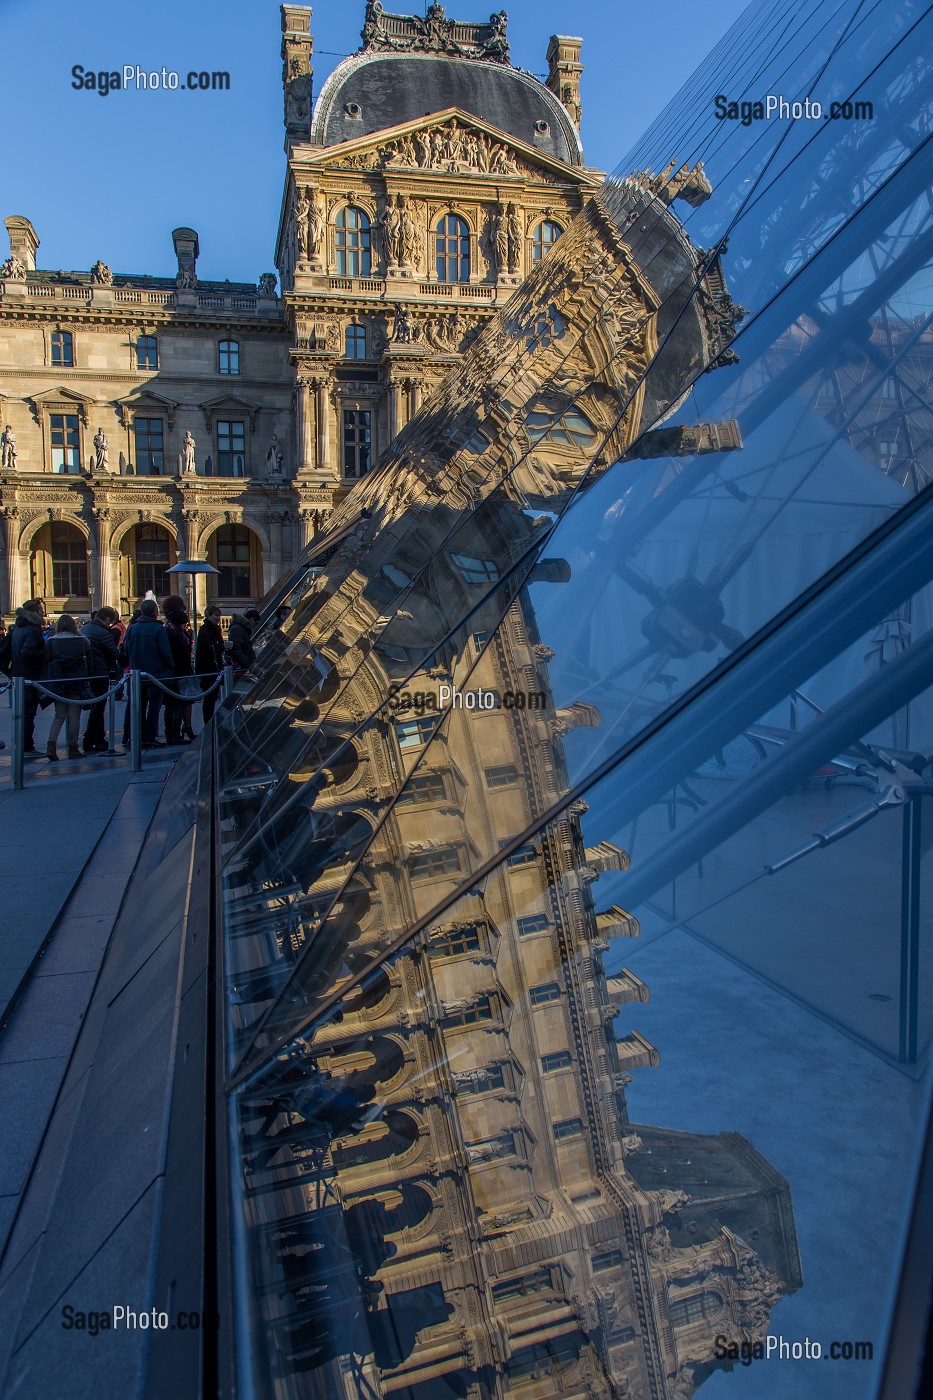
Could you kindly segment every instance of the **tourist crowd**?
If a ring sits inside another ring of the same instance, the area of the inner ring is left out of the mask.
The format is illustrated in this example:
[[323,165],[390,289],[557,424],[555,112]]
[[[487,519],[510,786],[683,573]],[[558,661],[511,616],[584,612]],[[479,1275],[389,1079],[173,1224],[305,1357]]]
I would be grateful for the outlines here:
[[[55,705],[44,756],[57,762],[59,737],[65,728],[68,758],[108,751],[105,721],[108,692],[134,669],[146,674],[141,683],[142,742],[145,747],[186,744],[195,739],[193,708],[200,702],[203,723],[210,721],[219,698],[218,678],[229,665],[235,678],[248,670],[256,657],[252,637],[261,615],[254,607],[232,617],[225,638],[219,608],[209,604],[195,639],[184,599],[172,594],[159,603],[152,597],[143,600],[125,626],[116,609],[101,606],[81,628],[71,614],[63,613],[53,625],[48,621],[42,599],[30,599],[17,610],[13,626],[0,632],[0,669],[6,676],[39,682],[57,697],[53,700],[30,684],[25,687],[24,720],[25,757],[42,757],[34,742],[37,711]],[[123,683],[116,695],[125,697],[123,745],[130,744],[130,686]],[[86,717],[83,737],[81,733],[82,710]],[[96,698],[94,705],[80,704]]]

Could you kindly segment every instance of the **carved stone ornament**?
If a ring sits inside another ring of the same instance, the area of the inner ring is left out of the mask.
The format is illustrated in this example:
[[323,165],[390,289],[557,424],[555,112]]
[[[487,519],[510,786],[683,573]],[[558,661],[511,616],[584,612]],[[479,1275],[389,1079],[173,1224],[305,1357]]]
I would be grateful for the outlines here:
[[488,24],[474,24],[448,19],[442,5],[435,2],[430,5],[424,17],[391,14],[386,12],[379,0],[368,0],[362,33],[363,51],[392,52],[432,52],[509,64],[509,45],[506,35],[508,15],[505,11],[492,14]]
[[113,275],[109,266],[104,263],[101,259],[98,259],[91,269],[92,284],[109,288],[113,282]]
[[18,257],[11,255],[0,266],[0,280],[12,282],[24,282],[26,278],[26,267]]
[[260,296],[267,297],[275,297],[277,280],[276,274],[269,272],[260,275],[258,285],[258,292]]
[[441,171],[448,173],[506,176],[522,173],[522,168],[507,146],[481,132],[465,129],[455,117],[443,124],[408,133],[373,150],[361,152],[339,163],[348,167],[366,170],[385,169],[395,170],[410,169]]
[[697,207],[710,197],[714,189],[705,174],[702,162],[697,162],[692,169],[685,163],[678,168],[677,160],[673,160],[657,175],[648,170],[633,173],[630,178],[644,189],[653,194],[664,204],[669,206],[675,198],[681,198],[692,207]]

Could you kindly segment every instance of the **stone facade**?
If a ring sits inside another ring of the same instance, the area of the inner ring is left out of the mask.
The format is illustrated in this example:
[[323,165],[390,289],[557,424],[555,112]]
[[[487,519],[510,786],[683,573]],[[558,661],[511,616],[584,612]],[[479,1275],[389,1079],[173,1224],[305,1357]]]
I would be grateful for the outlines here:
[[[292,563],[355,481],[375,460],[597,188],[601,176],[584,166],[579,139],[579,39],[551,38],[547,85],[510,65],[504,14],[478,26],[448,20],[436,5],[425,19],[390,15],[369,3],[359,53],[337,66],[312,107],[310,8],[282,6],[282,54],[287,173],[274,274],[263,274],[256,285],[199,280],[197,232],[175,229],[175,277],[115,273],[100,259],[89,272],[52,272],[37,268],[38,234],[24,216],[9,216],[10,257],[0,268],[0,510],[5,566],[0,573],[0,609],[7,614],[27,596],[42,595],[50,610],[83,613],[106,602],[126,613],[148,588],[162,595],[167,567],[184,558],[208,559],[221,573],[197,580],[199,606],[216,596],[226,613],[259,599]],[[432,113],[412,119],[404,95],[371,112],[366,94],[378,90],[378,64],[401,57],[416,68],[418,110]],[[484,92],[489,95],[466,110],[464,91]]]

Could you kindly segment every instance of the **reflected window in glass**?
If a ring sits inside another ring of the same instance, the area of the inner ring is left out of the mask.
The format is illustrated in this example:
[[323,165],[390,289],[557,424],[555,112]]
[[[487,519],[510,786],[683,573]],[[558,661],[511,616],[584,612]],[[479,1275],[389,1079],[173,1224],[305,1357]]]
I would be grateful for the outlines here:
[[559,986],[555,983],[539,984],[540,985],[531,988],[529,993],[531,1004],[536,1006],[559,1000],[561,994]]

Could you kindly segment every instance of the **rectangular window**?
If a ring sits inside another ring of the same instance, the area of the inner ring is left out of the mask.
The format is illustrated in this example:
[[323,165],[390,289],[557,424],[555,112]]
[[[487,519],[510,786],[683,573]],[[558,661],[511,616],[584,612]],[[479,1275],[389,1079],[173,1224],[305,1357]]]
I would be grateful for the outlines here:
[[50,417],[51,457],[52,472],[63,474],[78,474],[80,470],[80,447],[79,420],[77,415],[52,413]]
[[411,805],[445,800],[447,795],[444,780],[441,774],[431,773],[416,773],[410,777],[397,799],[397,805]]
[[551,1269],[544,1267],[525,1274],[497,1282],[492,1285],[492,1295],[494,1302],[499,1303],[526,1296],[533,1293],[550,1289],[554,1286]]
[[530,999],[533,1006],[540,1005],[559,1000],[560,996],[560,987],[555,983],[541,984],[530,989]]
[[84,538],[74,526],[63,523],[53,522],[50,527],[51,536],[50,543],[53,579],[53,593],[56,598],[86,597],[88,593],[88,572],[87,549]]
[[547,915],[543,913],[522,917],[517,920],[518,935],[523,936],[549,929],[549,920]]
[[467,1007],[444,1015],[444,1025],[448,1027],[474,1024],[481,1021],[492,1019],[492,1008],[488,997],[483,996]]
[[555,1140],[562,1140],[582,1135],[583,1129],[582,1121],[578,1118],[574,1118],[554,1123],[552,1126],[553,1135]]
[[468,556],[452,552],[450,556],[453,563],[461,573],[466,582],[474,584],[481,584],[499,580],[499,571],[495,561]]
[[509,856],[507,860],[507,866],[511,868],[518,867],[534,863],[537,857],[537,852],[534,845],[528,844],[518,849]]
[[139,524],[135,529],[136,590],[140,597],[150,590],[157,598],[162,598],[170,591],[168,574],[170,542],[165,530],[158,526],[150,524]]
[[427,878],[460,871],[460,859],[458,851],[451,847],[414,854],[410,859],[409,867],[412,879]]
[[343,410],[343,467],[344,475],[351,478],[359,478],[369,470],[370,464],[371,434],[371,413],[367,410]]
[[558,1337],[552,1341],[522,1348],[513,1352],[508,1364],[508,1373],[510,1380],[518,1382],[542,1379],[562,1373],[575,1363],[579,1355],[579,1343],[576,1337]]
[[472,633],[472,643],[475,651],[478,655],[488,643],[491,636],[491,632],[487,630]]
[[134,421],[135,465],[137,475],[162,475],[164,471],[164,434],[163,421],[159,418],[147,418],[135,417]]
[[158,347],[156,337],[143,335],[137,338],[135,346],[137,370],[156,370],[158,366]]
[[239,345],[236,341],[229,340],[219,342],[219,373],[226,375],[236,375],[240,374]]
[[431,715],[409,720],[395,722],[396,734],[400,748],[405,750],[421,746],[427,743],[441,719],[441,715]]
[[459,929],[448,931],[429,940],[426,948],[430,959],[451,957],[478,950],[480,946],[480,935],[475,925]]
[[218,476],[244,477],[245,473],[245,423],[240,421],[217,420],[217,440]]
[[74,345],[72,332],[56,331],[51,334],[51,362],[53,366],[74,367]]
[[220,527],[215,537],[217,575],[216,580],[217,596],[224,598],[249,598],[251,594],[251,535],[248,528],[239,524]]
[[542,1070],[547,1073],[569,1067],[571,1064],[571,1056],[569,1051],[563,1050],[546,1054],[541,1057]]
[[475,1079],[459,1082],[455,1085],[458,1096],[478,1094],[506,1087],[504,1069],[500,1063],[483,1068],[482,1072],[477,1071]]
[[518,773],[515,765],[496,765],[485,770],[486,785],[491,788],[499,788],[517,783]]
[[591,1268],[594,1273],[603,1272],[621,1266],[622,1259],[621,1251],[613,1250],[594,1254],[591,1259]]

